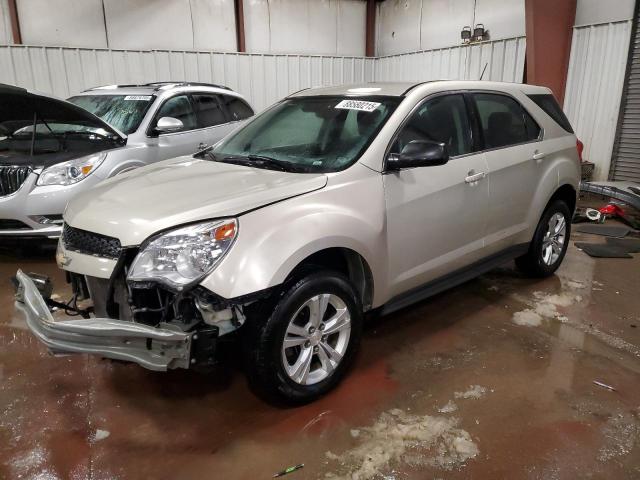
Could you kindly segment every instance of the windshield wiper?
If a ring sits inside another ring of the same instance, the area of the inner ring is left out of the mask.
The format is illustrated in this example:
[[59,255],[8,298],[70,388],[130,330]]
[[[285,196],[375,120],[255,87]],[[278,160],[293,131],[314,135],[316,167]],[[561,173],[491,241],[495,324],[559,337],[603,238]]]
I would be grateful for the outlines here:
[[70,135],[95,136],[104,139],[113,141],[118,139],[113,135],[106,135],[95,132],[76,130],[69,130],[60,133],[65,136]]
[[241,165],[254,166],[258,168],[269,168],[287,172],[304,172],[309,171],[305,167],[286,161],[275,159],[271,157],[260,155],[252,155],[242,156],[236,155],[226,156],[219,160],[210,151],[209,153],[213,159],[221,162],[237,164]]

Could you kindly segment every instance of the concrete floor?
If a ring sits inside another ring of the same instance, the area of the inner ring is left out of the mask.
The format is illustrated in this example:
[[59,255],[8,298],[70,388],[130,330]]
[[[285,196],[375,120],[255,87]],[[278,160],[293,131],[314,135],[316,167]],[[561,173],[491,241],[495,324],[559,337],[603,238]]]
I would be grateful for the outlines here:
[[[134,366],[81,356],[52,358],[26,329],[19,312],[15,312],[7,279],[18,268],[52,274],[62,296],[67,296],[62,276],[48,256],[0,256],[1,300],[5,306],[0,312],[0,479],[265,479],[288,466],[304,463],[305,467],[286,478],[491,479],[640,478],[640,254],[632,260],[592,259],[572,246],[558,275],[542,281],[523,278],[508,266],[392,316],[370,321],[356,367],[336,391],[312,405],[294,409],[279,409],[266,405],[251,394],[241,372],[230,368],[209,376],[182,371],[159,374]],[[594,379],[615,387],[614,392],[593,384]],[[579,234],[573,240],[598,238]]]

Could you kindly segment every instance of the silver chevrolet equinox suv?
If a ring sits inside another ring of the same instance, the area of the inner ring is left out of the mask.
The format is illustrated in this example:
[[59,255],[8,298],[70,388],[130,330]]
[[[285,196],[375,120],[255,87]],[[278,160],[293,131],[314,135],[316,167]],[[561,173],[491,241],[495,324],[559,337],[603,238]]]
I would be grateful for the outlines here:
[[0,207],[0,237],[58,237],[62,227],[62,213],[68,201],[80,192],[93,189],[100,181],[141,166],[181,155],[192,154],[217,142],[254,112],[241,95],[223,87],[208,84],[177,82],[160,82],[143,85],[116,85],[93,88],[65,101],[45,95],[6,85],[0,85]]
[[18,297],[31,331],[55,353],[83,352],[136,363],[152,370],[205,367],[215,363],[221,347],[230,343],[243,349],[249,383],[267,398],[299,403],[313,400],[336,386],[352,363],[361,339],[364,313],[374,310],[386,315],[514,259],[518,267],[531,276],[551,276],[560,265],[567,249],[580,174],[577,140],[549,89],[519,84],[455,81],[424,83],[380,83],[304,90],[284,98],[209,150],[192,157],[182,157],[151,165],[106,181],[69,203],[64,216],[65,225],[57,253],[57,264],[68,272],[76,296],[65,308],[85,319],[55,318],[49,309],[58,304],[39,293],[51,290],[43,277],[17,272]]

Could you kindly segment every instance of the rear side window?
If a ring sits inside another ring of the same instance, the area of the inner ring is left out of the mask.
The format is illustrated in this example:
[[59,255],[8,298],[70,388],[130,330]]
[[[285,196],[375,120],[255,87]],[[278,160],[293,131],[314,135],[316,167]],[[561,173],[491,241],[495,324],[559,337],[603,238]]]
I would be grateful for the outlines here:
[[570,133],[575,133],[569,121],[553,95],[549,94],[533,94],[527,96],[535,103],[559,125],[565,130]]
[[250,106],[240,98],[227,95],[222,95],[223,101],[226,105],[226,106],[231,118],[231,121],[236,121],[243,120],[250,117],[254,115],[253,111]]
[[227,120],[221,105],[216,95],[211,95],[197,94],[192,96],[196,105],[199,122],[201,127],[209,127],[219,125],[225,123]]
[[509,96],[493,94],[477,93],[474,97],[479,115],[486,149],[501,148],[523,143],[537,139],[540,134],[540,128],[535,121],[517,101]]

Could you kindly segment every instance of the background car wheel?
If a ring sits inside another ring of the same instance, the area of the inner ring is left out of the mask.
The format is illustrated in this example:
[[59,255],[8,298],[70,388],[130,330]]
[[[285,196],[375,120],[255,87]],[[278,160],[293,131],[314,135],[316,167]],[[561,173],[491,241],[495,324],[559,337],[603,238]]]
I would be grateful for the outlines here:
[[325,271],[308,275],[288,287],[284,293],[277,301],[268,320],[256,318],[259,310],[248,322],[245,356],[247,374],[251,387],[262,397],[271,402],[297,404],[313,401],[336,386],[351,365],[360,343],[362,328],[362,308],[354,289],[346,278],[336,273]]
[[546,209],[539,223],[527,253],[516,259],[516,266],[526,274],[535,277],[544,277],[552,275],[560,266],[568,248],[571,229],[571,213],[568,206],[563,201],[557,200]]

